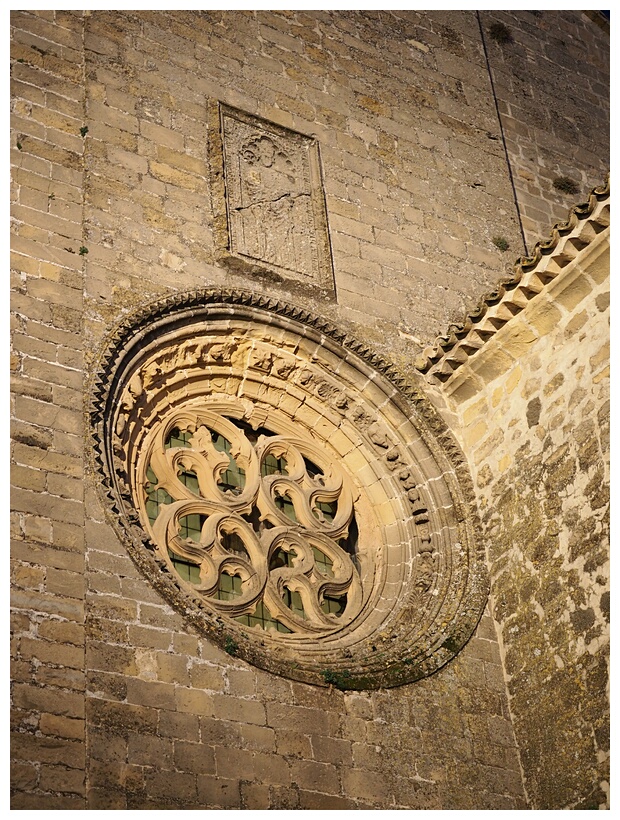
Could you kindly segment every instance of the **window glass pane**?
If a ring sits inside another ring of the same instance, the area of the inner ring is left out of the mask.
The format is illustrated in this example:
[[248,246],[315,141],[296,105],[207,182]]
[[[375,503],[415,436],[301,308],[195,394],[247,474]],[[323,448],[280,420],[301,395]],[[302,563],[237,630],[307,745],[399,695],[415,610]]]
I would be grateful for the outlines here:
[[165,449],[184,447],[191,447],[190,440],[192,434],[188,431],[181,431],[177,428],[174,428],[170,433],[164,445]]
[[316,565],[319,572],[329,577],[334,577],[333,568],[333,562],[321,551],[315,547],[312,547]]
[[168,553],[172,561],[175,569],[183,580],[196,584],[200,584],[200,566],[191,562],[168,549]]
[[231,454],[231,443],[220,434],[211,430],[212,439],[215,449],[228,455],[230,464],[228,468],[222,472],[217,482],[219,487],[224,491],[229,491],[236,495],[240,494],[245,484],[245,471],[238,466]]
[[305,614],[301,597],[298,591],[292,591],[287,588],[284,589],[283,599],[285,603],[296,615],[305,619]]
[[320,608],[327,614],[331,614],[339,616],[343,613],[346,607],[347,597],[346,595],[337,598],[335,597],[325,596]]
[[307,472],[310,478],[314,478],[323,476],[322,470],[314,463],[304,456],[303,459]]
[[222,572],[220,578],[216,597],[221,600],[230,600],[242,594],[242,581],[239,575],[230,575],[226,572]]
[[321,513],[325,522],[330,523],[334,520],[337,510],[337,501],[315,501],[315,508],[313,512],[320,521],[320,516],[317,511]]
[[296,523],[297,521],[296,515],[293,503],[287,495],[277,495],[274,500],[276,507],[284,512],[287,517],[292,521]]
[[177,474],[180,481],[191,491],[199,495],[199,490],[198,479],[196,473],[192,471],[186,470],[180,470]]
[[149,465],[146,475],[149,483],[147,487],[147,492],[146,511],[151,525],[155,521],[159,513],[160,506],[172,503],[173,499],[163,488],[155,489],[158,482],[157,476]]
[[179,534],[184,538],[199,542],[202,528],[202,526],[206,520],[206,516],[202,516],[197,514],[190,514],[179,519]]
[[298,556],[294,549],[287,551],[279,547],[273,554],[269,566],[270,570],[276,569],[282,567],[294,567],[294,559]]
[[249,561],[250,560],[244,543],[241,537],[236,533],[229,533],[223,532],[221,538],[222,544],[225,549],[238,555]]
[[254,613],[248,615],[238,616],[236,619],[238,622],[250,627],[258,626],[267,630],[275,630],[284,633],[291,633],[290,629],[272,617],[268,609],[263,602],[259,602]]
[[267,454],[264,458],[261,465],[261,474],[265,476],[277,474],[288,475],[287,468],[287,461],[283,458],[274,456],[273,454]]

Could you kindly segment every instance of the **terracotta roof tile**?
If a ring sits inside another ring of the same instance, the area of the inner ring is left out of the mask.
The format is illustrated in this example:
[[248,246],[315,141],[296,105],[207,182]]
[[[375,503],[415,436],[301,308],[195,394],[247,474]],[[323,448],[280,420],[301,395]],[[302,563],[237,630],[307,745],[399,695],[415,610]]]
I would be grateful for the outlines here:
[[416,369],[434,381],[445,382],[465,362],[471,357],[505,324],[525,307],[529,301],[560,273],[565,266],[604,229],[609,225],[610,197],[609,176],[604,184],[592,190],[587,201],[572,208],[566,221],[554,225],[549,238],[537,243],[531,256],[518,258],[513,267],[514,275],[499,282],[495,290],[486,294],[460,324],[450,324],[445,335],[437,338],[434,345],[425,349],[415,362]]

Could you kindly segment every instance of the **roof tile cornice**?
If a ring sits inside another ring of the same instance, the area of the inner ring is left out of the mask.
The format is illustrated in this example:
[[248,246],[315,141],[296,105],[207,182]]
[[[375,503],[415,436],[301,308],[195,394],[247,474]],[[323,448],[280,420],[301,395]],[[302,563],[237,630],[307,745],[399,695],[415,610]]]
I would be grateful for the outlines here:
[[531,300],[550,282],[603,230],[610,225],[610,185],[609,176],[604,184],[592,190],[587,201],[571,208],[567,221],[554,225],[549,238],[538,242],[531,256],[518,258],[513,267],[514,275],[500,281],[495,290],[485,295],[460,324],[451,324],[446,334],[437,338],[434,345],[425,349],[415,362],[415,367],[431,381],[444,382],[463,364],[476,354],[492,336],[515,315],[521,312]]

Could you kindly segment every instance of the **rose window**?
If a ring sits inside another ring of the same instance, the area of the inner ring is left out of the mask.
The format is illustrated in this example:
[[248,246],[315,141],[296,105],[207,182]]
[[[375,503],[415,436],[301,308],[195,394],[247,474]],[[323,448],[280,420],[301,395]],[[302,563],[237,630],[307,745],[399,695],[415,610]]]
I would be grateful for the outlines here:
[[309,443],[276,434],[265,428],[255,430],[204,408],[174,414],[155,427],[147,439],[137,468],[144,491],[142,514],[159,552],[180,583],[204,599],[217,611],[246,626],[287,633],[310,632],[323,635],[352,620],[362,603],[361,581],[356,566],[356,525],[351,491],[340,468]]
[[273,672],[307,682],[353,688],[392,686],[430,674],[453,656],[471,635],[486,601],[484,559],[466,466],[446,427],[419,389],[407,384],[392,367],[322,321],[296,308],[234,291],[204,291],[154,303],[117,328],[103,353],[91,387],[95,466],[110,521],[142,574],[191,627],[242,659]]

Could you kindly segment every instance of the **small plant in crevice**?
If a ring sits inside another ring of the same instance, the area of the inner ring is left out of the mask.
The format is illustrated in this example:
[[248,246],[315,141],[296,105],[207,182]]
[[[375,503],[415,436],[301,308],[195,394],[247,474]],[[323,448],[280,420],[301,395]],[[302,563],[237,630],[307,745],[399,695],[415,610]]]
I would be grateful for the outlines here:
[[22,143],[19,141],[17,141],[16,144],[17,149],[21,151],[22,149]]
[[79,129],[80,131],[80,135],[84,138],[88,132],[89,130],[88,126],[83,126]]
[[332,670],[324,669],[321,674],[326,683],[331,685],[340,690],[344,690],[349,688],[349,683],[352,677],[351,673],[347,670],[343,670],[342,672],[336,672]]
[[504,237],[500,236],[496,236],[491,239],[493,243],[500,251],[504,252],[507,251],[510,247],[509,243]]
[[79,250],[79,255],[82,256],[88,254],[88,250],[85,246],[81,246]]
[[489,35],[493,40],[500,44],[506,44],[514,42],[512,34],[509,28],[505,24],[498,22],[493,24],[488,28]]
[[237,642],[231,637],[227,635],[224,645],[224,649],[229,655],[233,656],[237,655],[238,650],[239,648]]
[[569,194],[574,195],[579,192],[579,187],[574,180],[567,176],[558,176],[553,181],[553,187],[557,190]]

